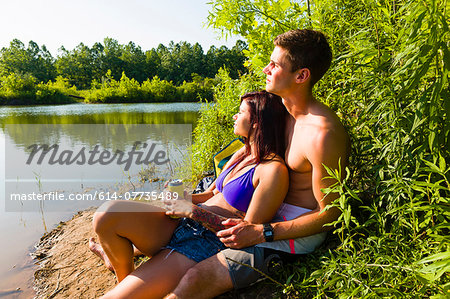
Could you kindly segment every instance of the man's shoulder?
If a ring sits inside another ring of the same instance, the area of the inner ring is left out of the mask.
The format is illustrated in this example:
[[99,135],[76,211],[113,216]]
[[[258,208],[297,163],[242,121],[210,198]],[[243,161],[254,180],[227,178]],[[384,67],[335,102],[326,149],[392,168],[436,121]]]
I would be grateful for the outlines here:
[[319,102],[314,100],[308,108],[308,112],[302,115],[293,118],[294,123],[290,137],[288,149],[286,156],[286,160],[289,167],[292,171],[303,173],[310,172],[316,166],[320,166],[325,163],[334,165],[340,159],[345,162],[348,158],[350,148],[348,135],[344,127],[334,111],[327,106]]
[[349,135],[335,112],[323,103],[317,102],[312,108],[307,120],[310,125],[311,130],[311,138],[308,146],[310,150],[309,152],[316,156],[321,156],[321,152],[325,155],[331,151],[347,156],[349,151],[350,143]]
[[336,113],[330,108],[324,104],[316,101],[312,106],[308,115],[308,122],[314,125],[317,134],[322,137],[327,138],[333,138],[347,136],[347,132]]
[[309,110],[309,116],[314,119],[318,122],[327,127],[338,127],[343,129],[342,123],[337,115],[331,108],[324,104],[318,101],[314,101]]

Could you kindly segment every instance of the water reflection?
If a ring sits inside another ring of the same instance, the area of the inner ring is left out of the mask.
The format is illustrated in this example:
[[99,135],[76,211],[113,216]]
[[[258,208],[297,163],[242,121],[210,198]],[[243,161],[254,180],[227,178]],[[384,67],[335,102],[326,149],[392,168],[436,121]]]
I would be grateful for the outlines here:
[[120,124],[122,125],[113,124],[106,125],[94,124],[8,124],[3,125],[3,131],[6,136],[15,146],[28,153],[34,148],[30,145],[37,144],[41,145],[66,144],[68,148],[79,144],[89,147],[93,147],[97,145],[107,148],[122,150],[127,149],[136,141],[159,141],[163,143],[174,143],[176,146],[186,142],[186,131],[181,127],[185,125],[173,125],[168,123],[148,125],[136,124]]
[[190,124],[196,125],[199,110],[201,105],[197,103],[172,103],[170,104],[104,104],[92,105],[78,104],[59,106],[36,106],[14,107],[0,107],[0,124],[3,129],[4,124]]

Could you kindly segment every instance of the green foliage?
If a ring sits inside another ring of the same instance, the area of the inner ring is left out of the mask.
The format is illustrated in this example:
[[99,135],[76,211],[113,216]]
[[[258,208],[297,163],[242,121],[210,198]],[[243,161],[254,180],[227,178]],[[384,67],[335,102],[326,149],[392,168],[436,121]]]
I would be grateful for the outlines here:
[[130,79],[123,73],[121,78],[118,82],[113,78],[111,74],[111,69],[106,74],[102,83],[93,82],[93,86],[90,92],[87,96],[85,100],[86,102],[99,103],[109,103],[129,101],[132,102],[137,100],[141,98],[140,85],[136,80]]
[[[257,77],[261,76],[260,69],[268,62],[275,36],[289,29],[308,27],[321,30],[328,35],[335,57],[331,68],[315,89],[315,96],[331,107],[340,117],[352,138],[352,154],[349,168],[345,170],[328,169],[329,175],[337,180],[336,184],[325,191],[338,193],[340,197],[332,203],[342,211],[340,218],[332,224],[335,229],[331,240],[337,244],[333,250],[322,249],[280,274],[290,287],[289,292],[302,297],[409,297],[414,298],[446,296],[450,293],[449,257],[450,143],[449,139],[450,123],[448,119],[450,108],[448,79],[450,66],[448,12],[446,1],[436,0],[415,1],[411,0],[388,1],[370,0],[322,0],[312,1],[213,0],[209,20],[210,26],[221,30],[226,35],[238,34],[244,37],[248,44],[249,65]],[[234,111],[220,110],[212,106],[202,111],[202,122],[195,134],[194,155],[200,162],[207,163],[209,159],[202,152],[210,154],[220,147],[217,138],[224,144],[232,138],[214,125],[223,119],[229,119]],[[220,87],[231,92],[230,98],[242,93],[231,89],[240,83],[234,81]],[[197,175],[209,168],[209,166],[195,168]]]
[[238,74],[246,72],[243,62],[245,58],[243,51],[246,47],[245,43],[239,40],[231,50],[224,46],[217,49],[213,45],[205,55],[199,43],[192,45],[188,42],[170,43],[168,47],[161,44],[156,48],[144,52],[140,47],[131,42],[125,45],[119,44],[117,40],[110,38],[105,38],[102,43],[97,42],[91,47],[81,43],[72,50],[68,50],[63,47],[59,48],[59,55],[54,59],[44,46],[41,48],[31,41],[27,49],[20,40],[13,40],[9,48],[3,48],[0,53],[0,75],[6,75],[12,72],[21,73],[30,73],[40,81],[53,80],[57,74],[68,79],[70,84],[82,89],[89,89],[93,80],[102,81],[105,73],[110,69],[112,78],[119,80],[124,72],[130,77],[141,83],[156,76],[164,80],[174,82],[177,86],[190,79],[192,73],[196,73],[203,77],[214,77],[220,67],[226,66],[233,70],[232,77],[237,78]]
[[165,80],[161,80],[159,77],[155,76],[152,80],[148,80],[144,82],[142,86],[146,93],[156,101],[162,101],[166,100],[173,101],[175,98],[176,92],[176,88],[173,83]]
[[194,82],[183,82],[183,84],[177,87],[171,81],[161,80],[157,75],[151,80],[148,79],[141,84],[136,80],[128,78],[124,72],[121,78],[118,82],[112,77],[112,73],[109,69],[104,78],[102,83],[94,81],[91,88],[86,97],[86,102],[95,103],[102,103],[159,102],[190,102],[197,101],[199,98],[212,99],[212,89],[214,84],[214,80],[208,78],[204,79],[198,76],[194,75]]
[[192,82],[188,82],[184,81],[183,84],[177,87],[177,93],[176,97],[179,101],[186,102],[203,99],[213,99],[213,88],[217,83],[218,79],[215,80],[210,78],[205,78],[205,80],[199,78],[199,80]]
[[1,80],[1,85],[0,89],[2,98],[6,99],[10,99],[21,96],[26,97],[30,97],[34,95],[35,91],[35,85],[37,80],[32,76],[28,74],[21,75],[14,73],[12,73],[7,76],[2,76],[0,80]]
[[46,81],[54,79],[56,71],[53,64],[54,60],[49,51],[46,49],[45,45],[40,48],[35,42],[31,41],[26,49],[25,46],[21,41],[14,39],[10,44],[10,48],[2,48],[0,51],[0,76],[7,76],[12,73],[21,74],[28,74],[34,77],[39,81]]
[[92,49],[82,43],[81,43],[72,51],[68,51],[62,46],[59,51],[62,53],[57,59],[55,65],[58,74],[67,78],[70,84],[77,86],[78,88],[85,89],[89,87],[93,79],[103,75],[104,73],[100,73],[101,69],[97,66],[101,64],[99,50],[103,51],[103,46],[99,47],[96,43]]
[[76,89],[69,87],[66,80],[61,77],[58,77],[55,82],[50,81],[46,84],[42,83],[37,83],[37,79],[29,74],[20,74],[12,73],[7,76],[0,77],[0,104],[12,105],[23,104],[48,104],[53,103],[60,104],[73,102],[73,100],[68,96],[76,94]]
[[293,28],[302,28],[306,24],[305,20],[301,17],[305,15],[305,8],[300,4],[294,1],[284,0],[280,1],[254,0],[245,0],[241,1],[231,0],[211,1],[212,7],[208,19],[208,23],[211,27],[221,30],[222,34],[226,36],[236,34],[245,37],[248,47],[244,52],[249,59],[246,64],[257,74],[261,74],[261,70],[267,62],[273,49],[273,39],[279,34]]

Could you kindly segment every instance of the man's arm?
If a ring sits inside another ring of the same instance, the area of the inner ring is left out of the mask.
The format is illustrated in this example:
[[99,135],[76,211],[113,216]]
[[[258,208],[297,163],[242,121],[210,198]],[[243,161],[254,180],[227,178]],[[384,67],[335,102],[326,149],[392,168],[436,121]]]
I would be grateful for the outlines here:
[[336,220],[340,214],[339,209],[334,207],[325,211],[326,206],[331,204],[335,199],[340,196],[336,193],[331,193],[325,196],[322,190],[328,188],[337,182],[333,179],[325,178],[329,176],[324,165],[332,169],[339,169],[339,163],[341,163],[341,169],[345,169],[347,158],[347,143],[345,139],[340,139],[340,135],[331,130],[324,130],[319,133],[313,143],[313,146],[307,154],[312,167],[312,190],[317,202],[317,208],[290,221],[273,223],[275,240],[296,238],[309,236],[332,229],[324,225]]

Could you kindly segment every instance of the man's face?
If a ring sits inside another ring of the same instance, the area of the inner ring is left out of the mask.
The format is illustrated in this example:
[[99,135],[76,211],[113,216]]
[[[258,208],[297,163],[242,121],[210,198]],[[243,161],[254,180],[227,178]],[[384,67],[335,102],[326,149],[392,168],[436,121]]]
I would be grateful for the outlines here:
[[262,71],[267,75],[266,80],[266,90],[280,96],[291,89],[295,85],[296,72],[291,72],[291,64],[287,58],[287,51],[279,46],[276,46],[271,56],[269,64]]

